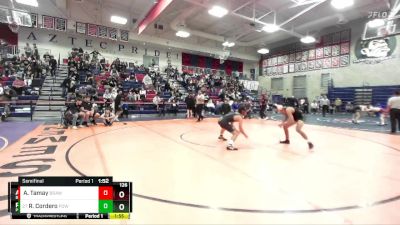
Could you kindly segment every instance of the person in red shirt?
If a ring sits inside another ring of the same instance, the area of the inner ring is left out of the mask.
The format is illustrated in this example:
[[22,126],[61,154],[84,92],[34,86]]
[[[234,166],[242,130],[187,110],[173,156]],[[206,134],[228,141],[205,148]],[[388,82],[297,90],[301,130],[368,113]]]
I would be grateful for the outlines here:
[[16,78],[12,84],[13,89],[17,92],[18,95],[22,95],[22,93],[25,89],[26,84],[25,83],[23,79],[19,77],[17,78]]

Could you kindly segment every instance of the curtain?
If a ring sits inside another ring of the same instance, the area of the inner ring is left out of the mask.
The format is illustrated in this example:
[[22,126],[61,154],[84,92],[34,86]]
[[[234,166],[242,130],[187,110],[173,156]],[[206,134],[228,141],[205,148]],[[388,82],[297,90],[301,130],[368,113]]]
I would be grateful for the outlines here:
[[231,60],[227,60],[222,64],[220,64],[220,60],[214,58],[185,53],[182,53],[182,65],[185,66],[191,66],[203,68],[208,68],[220,70],[225,70],[227,74],[231,74],[234,71],[243,72],[243,62],[235,61]]

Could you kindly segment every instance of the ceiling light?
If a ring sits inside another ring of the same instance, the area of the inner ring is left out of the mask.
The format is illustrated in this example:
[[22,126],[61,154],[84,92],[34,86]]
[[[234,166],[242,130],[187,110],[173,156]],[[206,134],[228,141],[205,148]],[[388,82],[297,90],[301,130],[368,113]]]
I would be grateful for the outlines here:
[[299,40],[303,43],[310,44],[308,43],[313,43],[317,40],[313,37],[311,36],[306,36],[302,38]]
[[278,31],[280,29],[279,26],[278,26],[275,24],[267,24],[261,29],[267,32],[268,33],[272,33]]
[[269,49],[265,48],[262,48],[257,51],[259,54],[268,54],[269,53]]
[[218,6],[214,6],[209,10],[208,11],[209,14],[220,18],[224,16],[228,13],[228,10],[222,7]]
[[127,23],[127,19],[123,17],[117,16],[111,16],[111,22],[124,25]]
[[381,26],[385,25],[385,21],[382,19],[375,19],[373,20],[368,22],[368,27],[373,28],[381,27]]
[[31,6],[36,7],[38,7],[38,1],[36,0],[16,0],[16,2],[22,4]]
[[339,9],[341,9],[352,6],[354,4],[354,0],[331,0],[331,4],[334,8]]
[[186,38],[190,36],[190,33],[186,31],[180,30],[177,32],[176,31],[176,36],[184,38]]
[[232,47],[236,44],[233,42],[225,41],[225,42],[221,44],[225,47]]

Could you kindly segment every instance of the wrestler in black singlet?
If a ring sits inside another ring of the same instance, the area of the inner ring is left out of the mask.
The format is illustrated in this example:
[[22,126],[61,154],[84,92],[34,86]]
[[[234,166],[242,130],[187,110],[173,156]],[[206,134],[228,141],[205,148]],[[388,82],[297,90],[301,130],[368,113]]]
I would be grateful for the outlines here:
[[295,110],[293,114],[294,121],[296,121],[296,122],[300,120],[303,120],[303,116],[302,112],[295,108]]
[[220,121],[219,119],[218,123],[220,126],[222,128],[226,130],[231,133],[235,130],[234,125],[233,127],[234,117],[237,115],[241,115],[238,113],[232,112],[230,113],[229,113],[220,118]]

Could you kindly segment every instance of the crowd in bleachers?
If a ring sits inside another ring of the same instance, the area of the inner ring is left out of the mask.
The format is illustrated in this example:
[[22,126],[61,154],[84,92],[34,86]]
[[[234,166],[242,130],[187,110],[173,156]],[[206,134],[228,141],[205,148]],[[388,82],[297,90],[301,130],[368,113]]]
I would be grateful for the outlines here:
[[[180,112],[186,112],[188,118],[197,116],[199,121],[204,118],[203,113],[213,114],[226,113],[226,103],[234,111],[240,103],[249,100],[243,86],[239,81],[238,77],[213,74],[196,74],[185,71],[181,73],[171,65],[162,72],[156,64],[147,68],[141,65],[124,62],[117,58],[110,63],[96,50],[91,53],[85,51],[81,48],[74,48],[67,60],[68,68],[68,76],[61,84],[63,95],[73,108],[82,100],[84,104],[87,95],[87,101],[92,104],[92,115],[97,112],[105,117],[104,112],[112,112],[113,122],[120,117],[132,113],[149,113],[163,115],[170,113],[176,115]],[[83,122],[78,125],[75,120],[70,119],[65,124],[72,123],[73,128],[87,126],[91,123],[95,123],[95,118],[82,116],[83,106],[77,112],[73,111]],[[71,110],[67,109],[66,113],[71,114]]]
[[[0,64],[0,102],[8,102],[12,100],[37,100],[41,86],[46,75],[54,74],[57,67],[57,61],[53,56],[46,52],[41,59],[36,44],[33,44],[33,48],[27,43],[23,50],[23,53],[9,57],[2,58]],[[10,108],[8,103],[1,103],[0,106],[3,110],[2,113],[4,117],[10,114]]]

